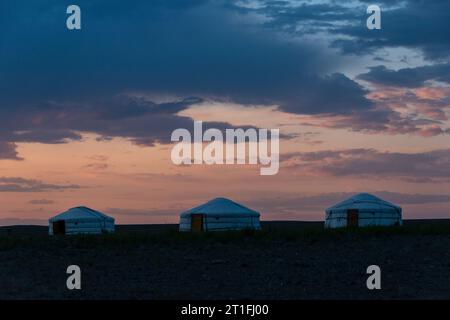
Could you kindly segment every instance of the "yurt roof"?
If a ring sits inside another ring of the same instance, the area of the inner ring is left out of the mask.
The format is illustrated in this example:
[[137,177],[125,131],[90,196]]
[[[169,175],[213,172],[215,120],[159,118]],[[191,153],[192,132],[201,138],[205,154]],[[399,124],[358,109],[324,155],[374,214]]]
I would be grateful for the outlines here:
[[196,207],[186,211],[181,214],[182,217],[187,216],[194,214],[202,214],[214,216],[229,215],[236,215],[261,216],[258,212],[248,208],[227,198],[215,198],[202,205]]
[[100,212],[87,207],[81,206],[79,207],[75,207],[68,210],[51,218],[50,221],[63,220],[69,220],[86,219],[109,220],[114,220],[113,218],[106,215]]
[[375,209],[379,210],[384,209],[391,209],[402,210],[399,206],[393,204],[380,198],[368,193],[361,193],[350,197],[350,198],[339,203],[327,209],[327,211],[333,210],[344,209]]

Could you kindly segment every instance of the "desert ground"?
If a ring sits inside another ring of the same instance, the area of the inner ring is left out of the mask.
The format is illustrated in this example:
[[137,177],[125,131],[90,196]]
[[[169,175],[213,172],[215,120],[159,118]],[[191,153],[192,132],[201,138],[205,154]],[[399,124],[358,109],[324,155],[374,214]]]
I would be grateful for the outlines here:
[[[114,235],[48,237],[46,227],[34,226],[0,227],[0,299],[290,299],[450,299],[450,220],[417,220],[405,222],[404,227],[363,229],[324,230],[321,222],[263,222],[261,232],[179,233],[176,225],[119,225]],[[380,265],[382,273],[382,290],[371,291],[366,288],[366,268],[373,264]],[[82,289],[70,291],[66,287],[66,267],[73,264],[80,265],[82,272]]]

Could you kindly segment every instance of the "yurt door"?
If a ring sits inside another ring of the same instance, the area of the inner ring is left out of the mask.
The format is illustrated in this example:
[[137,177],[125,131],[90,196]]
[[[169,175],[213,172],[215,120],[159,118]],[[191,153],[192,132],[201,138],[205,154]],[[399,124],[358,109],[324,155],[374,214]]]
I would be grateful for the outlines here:
[[201,214],[193,214],[191,217],[191,230],[194,231],[203,231],[203,215]]
[[351,209],[347,210],[347,227],[356,227],[358,226],[359,214],[358,210],[356,209]]
[[66,233],[65,230],[65,222],[64,220],[61,220],[53,222],[53,234],[56,235],[64,235]]

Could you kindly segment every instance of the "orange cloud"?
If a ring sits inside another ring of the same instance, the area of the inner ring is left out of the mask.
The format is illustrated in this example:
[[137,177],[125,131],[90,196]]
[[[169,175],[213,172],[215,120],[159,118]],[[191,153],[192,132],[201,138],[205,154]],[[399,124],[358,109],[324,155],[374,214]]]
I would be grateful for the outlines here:
[[417,98],[427,100],[441,100],[450,96],[450,88],[446,87],[438,88],[440,87],[423,87],[414,90],[414,94],[415,94]]

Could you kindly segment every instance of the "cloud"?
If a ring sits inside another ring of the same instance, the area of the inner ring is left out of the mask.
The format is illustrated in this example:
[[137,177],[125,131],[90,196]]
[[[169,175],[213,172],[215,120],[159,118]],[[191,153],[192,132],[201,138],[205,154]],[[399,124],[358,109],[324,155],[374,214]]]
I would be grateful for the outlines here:
[[119,217],[164,217],[177,216],[178,218],[179,213],[184,210],[179,208],[167,209],[151,209],[153,208],[145,209],[137,209],[115,208],[108,208],[106,211],[110,214]]
[[181,110],[201,100],[196,100],[189,98],[171,103],[156,104],[150,101],[134,97],[120,95],[110,98],[98,99],[88,102],[70,103],[54,102],[42,105],[30,106],[25,110],[17,110],[13,112],[4,111],[5,116],[0,119],[2,135],[2,139],[19,142],[63,143],[69,140],[81,140],[80,132],[92,132],[106,137],[113,136],[127,137],[136,141],[147,140],[152,143],[155,141],[170,140],[170,132],[173,127],[182,127],[193,123],[190,118],[178,116],[170,112]]
[[60,191],[77,189],[82,188],[78,185],[72,184],[66,185],[52,184],[43,182],[39,180],[30,179],[26,179],[18,177],[0,177],[0,192],[37,192]]
[[[337,35],[344,35],[347,37],[334,41],[334,45],[340,48],[347,53],[369,53],[376,49],[391,47],[406,47],[421,50],[429,60],[441,60],[448,59],[450,55],[450,39],[447,32],[450,28],[450,4],[448,1],[436,0],[425,1],[407,0],[400,3],[396,3],[385,1],[381,4],[382,16],[382,29],[376,32],[363,27],[367,16],[364,11],[360,11],[359,16],[355,16],[353,25],[344,24],[333,29],[332,32]],[[363,1],[366,6],[373,3],[370,1]]]
[[108,156],[99,154],[95,154],[97,155],[93,155],[86,158],[94,161],[105,162],[110,158]]
[[[309,216],[308,212],[315,212],[311,217],[317,219],[316,214],[322,212],[327,208],[356,194],[349,192],[331,192],[311,195],[301,195],[289,193],[287,194],[281,193],[275,196],[273,194],[265,194],[256,196],[243,202],[245,205],[258,210],[262,213],[262,219],[281,219],[296,216]],[[450,195],[442,194],[413,194],[384,191],[375,191],[370,193],[402,206],[406,205],[441,204],[450,204]],[[143,217],[147,218],[158,217],[169,217],[177,219],[180,213],[190,208],[189,205],[178,204],[167,209],[155,209],[157,208],[141,209],[111,208],[104,210],[110,214],[119,218],[124,218]]]
[[102,170],[106,170],[109,166],[108,164],[104,163],[91,163],[86,165],[85,165],[81,168],[86,169],[88,169],[96,171]]
[[[433,137],[439,135],[449,133],[444,122],[427,118],[417,113],[406,114],[393,110],[388,106],[379,103],[376,109],[363,112],[356,112],[346,115],[336,116],[325,116],[315,117],[301,124],[305,126],[314,126],[326,128],[341,129],[351,129],[352,131],[373,134],[387,134],[391,135],[402,134],[416,135],[424,137]],[[420,111],[427,116],[435,119],[446,120],[446,116],[438,106],[426,105],[417,106]]]
[[432,80],[444,82],[450,84],[450,65],[449,63],[443,64],[427,66],[423,66],[414,68],[405,68],[397,70],[391,70],[382,65],[369,68],[369,72],[357,76],[358,79],[364,80],[373,83],[388,86],[404,87],[415,88],[425,86],[427,81]]
[[[250,206],[260,208],[262,212],[279,212],[277,213],[306,211],[310,210],[321,211],[350,197],[356,194],[355,192],[333,192],[329,193],[323,193],[312,195],[302,195],[282,194],[276,197],[270,195],[253,200],[248,203]],[[450,194],[414,194],[384,191],[375,191],[370,193],[398,205],[412,205],[433,204],[442,203],[446,204],[450,203]]]
[[0,160],[3,159],[18,160],[22,160],[23,159],[18,156],[18,152],[16,151],[17,145],[14,143],[10,142],[0,141]]
[[[248,14],[257,14],[264,17],[264,25],[269,28],[302,38],[312,38],[322,41],[326,40],[334,47],[341,49],[344,54],[372,54],[376,49],[404,47],[421,50],[429,60],[448,58],[450,53],[450,40],[447,32],[450,28],[450,5],[449,1],[435,0],[426,1],[408,0],[399,2],[385,1],[356,0],[349,3],[340,3],[331,0],[318,2],[310,1],[252,1],[260,5],[244,6],[237,4],[233,6],[239,11]],[[374,31],[366,29],[366,20],[368,16],[366,12],[367,6],[377,4],[381,7],[382,15],[382,29]]]
[[443,203],[450,203],[450,195],[446,194],[417,194],[419,193],[412,194],[408,194],[383,191],[385,192],[376,192],[377,195],[390,201],[396,203],[404,205],[430,204]]
[[[350,128],[354,131],[358,131],[370,133],[407,134],[419,135],[423,137],[431,137],[447,133],[448,126],[447,122],[450,108],[450,86],[430,86],[414,87],[408,88],[404,86],[400,87],[393,86],[392,82],[387,83],[374,82],[374,87],[371,92],[367,94],[367,98],[372,102],[373,107],[369,109],[351,113],[331,116],[327,115],[313,118],[319,126],[331,128]],[[360,75],[366,80],[373,78]],[[398,84],[403,83],[399,80]]]
[[[5,226],[24,225],[36,225],[47,226],[48,224],[48,220],[34,219],[24,219],[16,218],[10,217],[12,218],[1,218],[0,221],[0,226]],[[43,228],[43,231],[45,231],[45,228]]]
[[[275,105],[285,112],[335,118],[329,127],[341,127],[379,132],[388,129],[392,133],[418,132],[427,136],[439,133],[437,128],[416,128],[418,122],[386,108],[381,108],[369,98],[367,90],[342,73],[332,73],[341,63],[340,58],[315,41],[300,40],[297,35],[326,33],[333,38],[354,33],[353,45],[363,42],[354,29],[355,23],[365,20],[365,3],[355,2],[351,5],[338,5],[334,2],[293,4],[289,2],[265,1],[261,5],[243,7],[242,2],[214,1],[135,1],[131,4],[119,1],[78,1],[83,13],[82,31],[73,32],[61,27],[57,12],[65,13],[65,4],[49,1],[37,4],[22,0],[0,4],[0,28],[15,32],[5,32],[0,43],[0,140],[0,144],[19,142],[62,143],[82,139],[82,132],[97,133],[102,141],[122,136],[139,145],[153,145],[157,143],[168,143],[174,128],[192,128],[192,119],[178,113],[203,100],[230,101],[242,104]],[[400,74],[394,77],[384,69],[373,69],[363,76],[369,79],[393,77],[391,82],[398,83],[403,79],[409,80],[406,84],[420,83],[420,79],[414,80]],[[416,12],[419,5],[408,1],[405,6],[386,11],[388,23],[392,13]],[[434,1],[430,6],[438,21],[447,11],[439,11],[444,4]],[[447,79],[444,64],[429,72],[439,74],[436,79]],[[145,95],[166,95],[174,98],[169,102],[160,102]],[[230,125],[218,122],[209,125],[220,129]],[[419,47],[426,37],[410,43]],[[407,26],[418,22],[413,18]],[[374,35],[370,47],[377,41]],[[402,130],[393,130],[399,124]]]
[[[107,97],[125,90],[173,93],[178,96],[205,95],[228,97],[244,101],[253,101],[259,94],[263,94],[262,98],[272,97],[275,93],[305,82],[304,74],[317,72],[325,62],[320,60],[321,53],[300,43],[283,39],[259,25],[258,21],[237,16],[235,11],[228,8],[223,1],[196,1],[188,5],[184,2],[176,1],[170,5],[163,5],[159,1],[140,1],[132,5],[118,2],[108,3],[107,7],[103,1],[81,1],[77,4],[88,13],[83,16],[84,31],[71,32],[59,27],[59,20],[54,12],[65,12],[65,5],[54,3],[34,4],[20,1],[7,5],[4,19],[5,28],[15,28],[15,32],[5,35],[1,65],[5,81],[0,80],[0,89],[9,94],[5,100],[17,104],[21,101],[70,101],[97,96]],[[23,42],[36,53],[30,57],[22,44]],[[19,95],[19,88],[28,95]],[[27,75],[27,81],[23,81],[24,71]],[[18,19],[18,15],[29,19]]]
[[349,114],[353,112],[363,112],[369,110],[375,105],[364,96],[369,93],[358,84],[341,73],[335,73],[321,78],[311,79],[310,83],[305,81],[301,86],[292,92],[286,95],[286,99],[280,103],[280,109],[285,112],[316,115],[314,114],[342,115]]
[[37,200],[32,200],[28,202],[29,204],[36,205],[48,205],[56,203],[54,202],[56,201],[45,199],[35,199]]
[[[49,2],[38,4],[19,1],[2,5],[2,23],[5,29],[14,28],[14,32],[6,33],[2,43],[0,65],[2,72],[0,83],[0,132],[3,141],[23,142],[62,143],[72,140],[80,140],[82,131],[98,133],[104,138],[127,137],[137,144],[151,145],[156,142],[167,143],[172,128],[189,127],[193,120],[175,114],[204,99],[229,100],[243,104],[278,104],[282,110],[295,113],[318,114],[337,114],[369,108],[372,103],[364,97],[366,93],[360,86],[341,73],[324,76],[334,63],[318,46],[289,39],[264,27],[261,23],[221,1],[175,1],[169,5],[158,1],[137,1],[132,5],[114,1],[106,5],[101,1],[82,1],[78,3],[83,13],[83,29],[79,32],[70,32],[60,27],[55,12],[65,12],[65,5]],[[169,103],[156,103],[146,99],[130,98],[132,92],[165,94],[181,98]],[[28,55],[31,47],[34,54]]]
[[86,158],[88,159],[96,162],[89,163],[83,166],[82,169],[87,169],[91,170],[98,171],[106,170],[109,166],[107,162],[109,158],[108,156],[102,155],[96,154],[98,155],[93,155]]
[[[11,112],[0,120],[4,132],[2,139],[21,142],[62,143],[72,140],[81,140],[81,133],[94,133],[100,135],[102,140],[114,137],[124,137],[139,145],[152,145],[156,143],[169,143],[172,131],[178,128],[193,129],[193,119],[175,114],[179,111],[187,108],[191,105],[202,101],[196,98],[188,98],[168,103],[157,104],[147,100],[135,97],[121,95],[112,98],[76,104],[53,103],[44,107],[30,108],[21,112]],[[205,127],[212,127],[223,129],[233,127],[226,123],[213,122],[205,123]],[[14,144],[5,142],[4,145],[11,148]]]
[[348,177],[386,179],[388,180],[393,179],[416,183],[437,182],[450,182],[450,149],[435,150],[427,152],[413,153],[383,152],[372,149],[348,149],[346,150],[330,150],[305,153],[292,153],[282,157],[283,165],[301,170],[303,172],[308,172],[320,175],[327,175],[337,177]]
[[[202,99],[191,97],[164,103],[156,103],[140,96],[119,95],[112,98],[77,104],[75,108],[74,104],[52,103],[49,107],[26,112],[19,118],[12,122],[6,118],[0,119],[0,124],[5,123],[5,127],[10,129],[12,133],[4,135],[2,139],[10,139],[22,142],[63,143],[70,139],[81,140],[81,133],[93,133],[99,135],[99,140],[107,140],[117,137],[123,137],[138,145],[147,146],[152,146],[157,143],[171,143],[171,134],[175,129],[184,128],[193,132],[194,120],[186,116],[178,115],[179,112],[203,101]],[[236,128],[230,124],[223,122],[204,122],[204,129],[215,128],[224,131],[228,128]],[[41,132],[55,132],[55,134],[40,136]],[[253,126],[239,126],[246,129]],[[291,138],[282,134],[281,138]],[[63,131],[67,134],[60,135]]]

